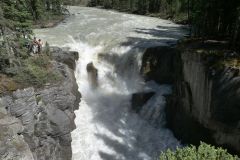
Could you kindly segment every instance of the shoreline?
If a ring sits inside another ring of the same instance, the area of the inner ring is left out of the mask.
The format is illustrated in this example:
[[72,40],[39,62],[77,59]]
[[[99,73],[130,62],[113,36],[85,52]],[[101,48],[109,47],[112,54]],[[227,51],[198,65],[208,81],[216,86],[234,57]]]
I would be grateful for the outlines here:
[[173,16],[171,17],[173,18],[169,18],[172,16],[162,13],[152,13],[140,14],[129,11],[124,10],[120,10],[111,8],[104,8],[104,6],[83,6],[85,7],[94,8],[106,10],[120,12],[120,13],[124,13],[128,14],[137,15],[141,16],[150,17],[166,20],[172,21],[174,23],[181,25],[189,25],[188,23],[188,19],[182,19],[182,20],[177,18]]
[[68,17],[70,16],[68,15],[60,15],[59,17],[58,15],[56,19],[52,19],[45,21],[38,21],[33,23],[33,27],[31,28],[35,29],[50,28],[56,27],[56,26],[62,22]]

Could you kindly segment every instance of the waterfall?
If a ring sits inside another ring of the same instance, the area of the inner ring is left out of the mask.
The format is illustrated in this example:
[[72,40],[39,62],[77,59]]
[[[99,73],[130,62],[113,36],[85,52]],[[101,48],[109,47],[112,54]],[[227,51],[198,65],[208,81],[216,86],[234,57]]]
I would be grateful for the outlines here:
[[[75,15],[66,20],[66,23],[61,24],[55,28],[50,29],[36,30],[37,35],[43,39],[47,39],[49,43],[59,46],[66,46],[79,53],[75,74],[82,97],[81,101],[79,105],[79,110],[75,111],[76,117],[75,122],[77,127],[72,133],[72,142],[73,160],[152,160],[159,156],[160,152],[170,148],[174,149],[181,144],[173,135],[172,132],[165,127],[165,115],[164,113],[165,101],[164,95],[171,93],[171,86],[165,85],[160,86],[153,82],[145,83],[139,73],[140,71],[142,55],[147,48],[153,46],[166,45],[170,42],[175,43],[183,34],[179,26],[169,21],[148,17],[132,15],[91,8],[77,7],[73,7],[69,10]],[[132,94],[138,92],[148,92],[153,91],[156,93],[143,107],[139,115],[132,111],[130,102]],[[92,88],[89,82],[86,66],[92,62],[98,71],[98,88]]]
[[[163,109],[165,105],[163,94],[168,94],[172,91],[169,86],[159,86],[153,82],[145,84],[139,73],[141,61],[141,56],[143,52],[135,53],[140,50],[135,50],[128,47],[114,47],[111,52],[103,57],[99,58],[99,53],[105,53],[104,46],[91,46],[85,43],[78,41],[73,41],[68,45],[71,49],[79,52],[79,59],[77,63],[77,68],[75,73],[80,92],[82,93],[82,99],[79,110],[75,112],[76,116],[75,122],[77,127],[72,133],[72,140],[73,160],[100,160],[104,159],[121,160],[150,160],[158,156],[160,152],[169,148],[174,148],[180,145],[169,130],[164,127],[165,120],[164,116],[160,121],[163,127],[157,129],[146,120],[155,121],[154,116],[159,117],[158,113],[164,115]],[[132,93],[139,91],[155,91],[156,95],[144,106],[140,116],[131,111],[130,101]],[[86,69],[86,65],[92,61],[99,73],[98,76],[99,85],[97,89],[92,89],[88,80]],[[129,54],[130,49],[135,54]]]

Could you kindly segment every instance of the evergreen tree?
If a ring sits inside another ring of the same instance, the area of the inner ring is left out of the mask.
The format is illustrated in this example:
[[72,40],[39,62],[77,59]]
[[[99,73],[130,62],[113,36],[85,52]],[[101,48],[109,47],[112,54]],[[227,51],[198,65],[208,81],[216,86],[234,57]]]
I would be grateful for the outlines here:
[[117,9],[123,11],[129,11],[135,13],[141,14],[156,13],[161,13],[161,15],[165,15],[166,18],[175,18],[184,20],[188,22],[191,26],[191,35],[205,38],[230,39],[231,45],[233,47],[237,47],[240,42],[240,30],[239,26],[240,20],[240,0],[229,0],[227,3],[223,0],[90,0],[90,6],[97,6],[102,5],[106,8],[112,8]]
[[28,48],[26,47],[28,42],[30,41],[30,36],[32,33],[31,26],[32,22],[38,20],[42,20],[46,15],[57,14],[62,14],[62,6],[63,0],[0,0],[0,72],[11,74],[21,65],[21,59],[27,56],[27,52]]

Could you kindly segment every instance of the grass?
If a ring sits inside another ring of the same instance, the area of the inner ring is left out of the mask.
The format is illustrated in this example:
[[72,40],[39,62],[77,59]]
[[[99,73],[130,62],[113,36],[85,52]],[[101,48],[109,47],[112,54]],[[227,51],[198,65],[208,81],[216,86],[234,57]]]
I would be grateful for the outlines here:
[[240,54],[234,51],[229,49],[228,44],[226,41],[214,40],[208,40],[200,39],[188,38],[190,39],[185,39],[180,42],[179,41],[178,47],[182,52],[195,53],[202,55],[207,62],[208,65],[215,68],[221,68],[228,67],[240,69]]
[[15,76],[13,77],[16,82],[22,86],[29,86],[42,87],[47,83],[54,83],[60,80],[61,79],[60,75],[53,67],[50,61],[50,57],[46,55],[42,54],[43,55],[40,55],[28,58],[29,59],[24,60],[23,65],[23,66]]
[[[21,56],[17,57],[16,57],[11,61],[13,62],[17,62],[12,65],[0,66],[0,95],[5,94],[11,93],[13,91],[27,87],[32,87],[39,88],[44,87],[48,82],[48,84],[52,84],[60,82],[62,78],[61,74],[57,68],[53,66],[52,60],[49,52],[49,47],[45,47],[41,54],[31,56],[23,51],[21,52]],[[0,61],[2,57],[0,55]]]
[[238,69],[240,69],[240,59],[228,59],[224,60],[220,60],[216,63],[214,65],[215,68],[219,68],[228,67]]
[[4,93],[9,91],[13,91],[17,90],[18,86],[17,84],[12,78],[2,74],[0,74],[0,95]]
[[46,83],[55,84],[53,83],[57,83],[62,80],[61,79],[62,77],[60,73],[57,69],[55,69],[51,62],[51,58],[48,55],[44,54],[40,54],[42,55],[38,55],[31,57],[26,58],[28,59],[23,59],[22,61],[22,65],[17,68],[13,69],[17,71],[13,73],[15,74],[14,75],[10,75],[0,74],[0,95],[8,93],[20,89],[31,86],[37,88],[43,87]]

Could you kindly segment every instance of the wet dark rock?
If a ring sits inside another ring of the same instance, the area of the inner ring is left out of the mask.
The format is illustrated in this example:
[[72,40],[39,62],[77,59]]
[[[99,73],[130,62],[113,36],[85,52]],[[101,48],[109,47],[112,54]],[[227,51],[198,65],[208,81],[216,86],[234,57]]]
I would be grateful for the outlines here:
[[131,105],[133,110],[138,113],[140,112],[144,104],[155,94],[154,92],[150,92],[146,93],[142,92],[143,93],[136,93],[132,94]]
[[238,127],[240,120],[240,91],[239,93],[240,85],[240,78],[239,69],[234,69],[230,67],[219,68],[215,69],[215,74],[212,74],[212,70],[205,61],[206,60],[205,56],[194,53],[183,52],[181,56],[183,65],[182,68],[183,72],[182,77],[179,77],[176,83],[175,82],[173,95],[167,112],[170,126],[175,132],[177,136],[188,142],[197,144],[201,140],[228,148],[231,151],[240,153],[240,131]]
[[90,63],[88,63],[86,67],[87,72],[88,74],[88,78],[89,82],[93,88],[96,88],[98,85],[98,71],[92,62]]
[[180,67],[178,66],[181,65],[177,62],[179,62],[180,55],[176,49],[166,46],[160,46],[162,47],[158,47],[148,48],[144,54],[142,58],[142,62],[141,73],[146,80],[154,80],[159,83],[168,84],[170,84],[174,82],[176,78],[176,76],[179,72]]
[[181,50],[181,52],[171,48],[163,47],[156,47],[147,50],[143,57],[143,64],[141,72],[146,78],[146,80],[154,80],[159,83],[168,83],[173,84],[173,94],[168,96],[166,109],[168,125],[173,131],[176,137],[180,139],[185,143],[198,144],[202,141],[224,147],[235,153],[240,153],[240,106],[240,72],[239,68],[225,67],[212,67],[212,64],[218,60],[211,55],[201,54],[197,52],[192,52],[188,50]]

